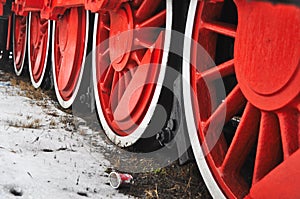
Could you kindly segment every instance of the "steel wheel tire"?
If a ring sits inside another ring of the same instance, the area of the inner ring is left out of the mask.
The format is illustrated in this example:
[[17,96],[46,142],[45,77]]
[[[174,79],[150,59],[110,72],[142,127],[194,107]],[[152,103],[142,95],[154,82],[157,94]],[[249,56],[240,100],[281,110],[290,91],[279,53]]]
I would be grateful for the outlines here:
[[13,15],[13,49],[14,69],[17,76],[20,76],[23,70],[26,60],[26,53],[27,33],[27,17]]
[[32,13],[29,13],[28,40],[28,62],[30,77],[32,84],[35,88],[39,88],[41,85],[43,81],[46,69],[48,56],[50,37],[50,21],[44,20],[43,22],[40,17],[39,13],[30,12]]
[[[232,24],[218,23],[209,18],[210,8],[214,13],[213,5],[222,4],[222,0],[216,3],[192,0],[190,5],[187,22],[184,53],[184,57],[190,59],[192,64],[183,61],[183,85],[184,105],[187,125],[192,146],[199,169],[210,192],[214,198],[242,198],[248,195],[252,198],[259,197],[300,197],[295,185],[289,184],[291,192],[284,193],[281,185],[290,183],[285,181],[280,183],[272,182],[283,174],[299,181],[299,176],[294,176],[292,169],[295,164],[300,164],[294,159],[300,155],[298,142],[300,129],[299,88],[299,73],[296,69],[299,65],[300,50],[297,41],[289,40],[285,41],[295,55],[290,55],[286,49],[268,54],[266,50],[262,51],[265,57],[277,57],[281,53],[288,57],[290,70],[281,70],[288,74],[282,76],[278,71],[286,66],[280,60],[277,66],[270,70],[270,66],[264,64],[265,71],[259,73],[257,66],[250,60],[265,60],[248,49],[254,49],[246,45],[260,46],[254,42],[267,38],[272,47],[286,45],[278,40],[274,39],[278,34],[284,38],[289,38],[290,31],[299,35],[299,30],[293,24],[299,24],[299,8],[286,5],[277,6],[264,2],[247,2],[243,0],[236,0],[238,19],[238,28]],[[206,68],[196,69],[192,65],[199,66],[193,62],[193,50],[192,43],[189,38],[197,38],[202,41],[209,41],[203,47],[215,60],[217,39],[212,36],[210,32],[232,38],[236,38],[233,58],[221,61],[217,65]],[[291,21],[286,27],[295,27],[287,33],[275,26],[270,26],[272,34],[265,34],[263,38],[245,31],[251,26],[254,31],[266,29],[255,29],[257,24],[250,23],[251,19],[257,23],[262,27],[269,22],[268,17],[279,15],[278,13],[283,13],[280,9],[286,9],[286,14],[274,19],[280,24],[286,24],[286,21]],[[227,96],[220,102],[214,102],[214,98],[206,98],[207,91],[202,81],[213,80],[220,78],[224,79]],[[206,138],[207,134],[216,132],[209,131],[211,121],[217,121],[212,129],[221,127],[221,133],[215,141],[214,146],[208,146]],[[265,87],[270,80],[268,74],[273,74],[275,82]],[[278,87],[278,81],[285,87],[279,92],[275,92]],[[254,83],[255,78],[261,78],[264,84]],[[202,23],[198,23],[196,16],[201,16]],[[255,54],[249,58],[244,53]],[[249,75],[250,69],[252,73],[257,75]],[[258,15],[260,19],[253,20]],[[218,20],[218,17],[214,16],[214,20]]]
[[[88,41],[89,21],[89,14],[87,10],[86,12],[82,6],[77,8],[71,8],[65,12],[62,18],[58,19],[58,22],[53,22],[52,43],[52,57],[53,75],[55,92],[60,105],[64,108],[69,108],[73,103],[75,99],[79,89],[84,69]],[[60,55],[68,51],[65,58]],[[63,33],[59,33],[60,30]]]
[[[151,91],[152,93],[151,98],[148,105],[143,107],[143,114],[141,114],[137,123],[137,126],[131,129],[129,133],[123,133],[128,130],[117,129],[113,126],[110,119],[108,119],[107,110],[103,110],[103,100],[101,100],[101,93],[99,85],[99,81],[97,76],[98,72],[96,61],[97,55],[97,40],[96,42],[97,34],[97,29],[99,22],[100,14],[97,14],[95,19],[93,49],[93,77],[95,94],[96,104],[100,121],[103,128],[106,134],[110,140],[119,146],[123,147],[127,147],[132,145],[140,139],[144,133],[154,113],[160,97],[162,90],[162,86],[157,86]],[[163,47],[164,51],[161,57],[160,68],[157,79],[157,84],[162,85],[165,78],[166,69],[171,36],[167,33],[163,43]],[[172,26],[172,1],[168,0],[166,2],[166,16],[165,23],[166,25],[165,30],[171,30]],[[140,1],[149,5],[150,1]],[[123,56],[127,59],[128,57],[128,53]],[[161,12],[155,14],[158,16]],[[127,62],[124,66],[127,67]],[[140,13],[145,13],[144,11]],[[133,17],[133,22],[135,19]],[[128,3],[127,6],[128,9]]]

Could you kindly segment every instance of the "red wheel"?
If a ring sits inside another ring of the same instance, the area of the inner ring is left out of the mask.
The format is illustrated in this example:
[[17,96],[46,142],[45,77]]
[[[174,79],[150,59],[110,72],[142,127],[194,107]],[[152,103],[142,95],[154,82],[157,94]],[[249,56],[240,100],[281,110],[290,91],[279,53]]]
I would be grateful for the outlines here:
[[33,12],[29,14],[28,40],[28,62],[31,81],[34,87],[36,88],[40,87],[43,81],[44,76],[46,69],[48,54],[49,43],[50,35],[50,21],[41,19],[40,17],[40,13],[36,12]]
[[[95,95],[99,118],[106,134],[114,143],[124,147],[134,144],[143,134],[152,117],[162,91],[161,86],[165,77],[167,58],[170,41],[170,36],[166,36],[162,28],[171,29],[172,14],[172,6],[170,1],[163,1],[139,0],[128,3],[124,3],[116,11],[112,11],[100,13],[96,17],[94,29],[93,60],[93,68]],[[156,29],[148,29],[150,27],[155,27]],[[143,28],[147,29],[143,32]]]
[[14,15],[13,20],[14,18],[13,37],[13,54],[14,64],[14,68],[16,75],[20,76],[23,70],[23,68],[25,64],[26,51],[27,33],[27,17],[25,16],[20,16]]
[[[300,45],[299,35],[300,31],[300,9],[290,5],[275,5],[265,2],[249,2],[245,0],[227,1],[203,1],[191,0],[186,30],[186,37],[194,39],[208,54],[215,61],[216,66],[200,58],[205,58],[200,48],[187,39],[185,41],[184,57],[190,57],[191,64],[183,62],[183,80],[187,82],[183,84],[184,104],[187,124],[190,138],[199,169],[213,197],[218,198],[242,198],[249,194],[250,198],[281,197],[288,198],[299,197],[298,185],[290,182],[299,182],[300,178],[299,174],[294,175],[293,169],[299,164],[299,151],[300,129],[300,73],[299,69]],[[218,79],[224,81],[226,97],[218,101],[218,89],[214,82]],[[288,186],[290,192],[285,193],[280,186]],[[283,181],[271,182],[277,178]],[[212,138],[215,138],[212,146]]]
[[88,34],[89,20],[88,13],[82,6],[77,8],[71,8],[66,11],[53,25],[53,32],[52,59],[53,69],[54,85],[57,98],[60,104],[63,108],[67,108],[71,106],[74,101],[79,89],[80,84],[84,68],[85,57],[87,48]]

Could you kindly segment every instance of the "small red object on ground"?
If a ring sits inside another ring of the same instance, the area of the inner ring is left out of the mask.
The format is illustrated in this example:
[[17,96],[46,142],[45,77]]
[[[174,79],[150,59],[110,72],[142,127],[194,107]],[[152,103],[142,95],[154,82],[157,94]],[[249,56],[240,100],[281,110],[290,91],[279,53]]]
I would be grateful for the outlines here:
[[113,188],[118,189],[118,188],[127,186],[131,184],[133,184],[133,177],[129,174],[123,174],[115,172],[111,172],[109,176],[110,184]]

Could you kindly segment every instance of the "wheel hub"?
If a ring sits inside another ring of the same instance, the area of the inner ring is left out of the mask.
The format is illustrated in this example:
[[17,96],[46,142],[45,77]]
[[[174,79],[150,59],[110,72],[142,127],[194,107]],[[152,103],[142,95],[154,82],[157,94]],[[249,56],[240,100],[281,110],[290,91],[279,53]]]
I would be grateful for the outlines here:
[[110,12],[110,14],[111,26],[109,43],[110,49],[110,56],[112,63],[113,66],[116,71],[121,71],[125,68],[128,61],[132,45],[133,37],[133,32],[129,30],[133,30],[133,21],[132,12],[130,7],[129,5],[121,8],[118,11],[114,12]]
[[[300,81],[299,60],[300,54],[299,41],[300,27],[300,15],[299,10],[291,6],[282,5],[278,8],[266,3],[253,2],[246,5],[238,2],[238,9],[240,13],[239,24],[237,32],[235,52],[235,68],[237,77],[243,92],[252,104],[264,110],[275,110],[281,108],[286,105],[297,96],[300,90]],[[290,12],[290,15],[285,14]]]

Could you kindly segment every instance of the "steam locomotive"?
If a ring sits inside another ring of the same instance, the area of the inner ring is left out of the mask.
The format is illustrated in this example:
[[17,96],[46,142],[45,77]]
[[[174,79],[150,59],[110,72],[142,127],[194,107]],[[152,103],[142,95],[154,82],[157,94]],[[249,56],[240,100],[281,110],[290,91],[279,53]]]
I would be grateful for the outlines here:
[[[34,88],[42,87],[49,82],[53,83],[58,102],[64,108],[70,108],[78,98],[96,106],[95,110],[105,133],[113,143],[122,148],[127,148],[143,142],[143,150],[152,150],[174,142],[177,150],[179,159],[183,163],[193,156],[212,196],[218,198],[299,198],[300,136],[300,9],[298,0],[283,1],[238,0],[42,0],[0,0],[0,47],[2,60],[12,59],[15,72],[18,76],[28,71]],[[82,84],[87,85],[84,94],[80,93]],[[192,154],[187,150],[191,146]],[[86,72],[88,78],[83,78]]]

